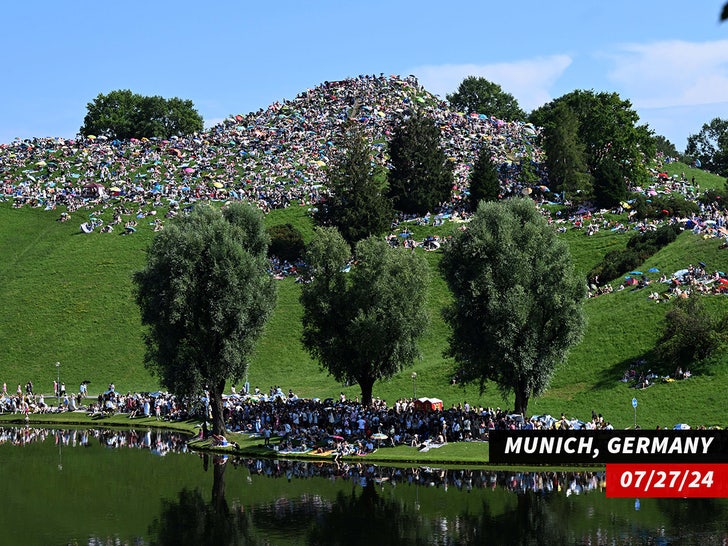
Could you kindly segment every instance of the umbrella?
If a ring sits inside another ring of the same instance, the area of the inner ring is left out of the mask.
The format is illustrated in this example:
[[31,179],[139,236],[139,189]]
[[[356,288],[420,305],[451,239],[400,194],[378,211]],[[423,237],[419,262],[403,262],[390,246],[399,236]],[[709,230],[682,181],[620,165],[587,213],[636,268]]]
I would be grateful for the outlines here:
[[370,435],[372,439],[381,440],[387,439],[389,437],[385,434],[380,432]]
[[659,269],[655,267],[651,267],[653,268],[648,269],[648,272],[655,273],[655,272],[659,272]]
[[632,271],[631,270],[630,275],[642,275],[643,273],[639,271]]
[[213,185],[214,187],[219,189],[224,187],[224,186],[221,182],[217,182],[217,181],[213,183]]
[[677,424],[672,428],[675,430],[688,430],[691,428],[688,424],[682,423],[681,424]]

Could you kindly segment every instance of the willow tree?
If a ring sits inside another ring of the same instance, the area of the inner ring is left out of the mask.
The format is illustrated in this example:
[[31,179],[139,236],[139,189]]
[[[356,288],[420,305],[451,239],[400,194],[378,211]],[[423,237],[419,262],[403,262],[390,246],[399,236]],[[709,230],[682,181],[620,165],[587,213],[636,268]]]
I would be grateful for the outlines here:
[[422,256],[389,246],[384,240],[372,237],[360,241],[356,246],[354,264],[347,266],[350,256],[349,246],[335,228],[317,228],[316,234],[307,251],[306,261],[310,269],[310,281],[302,286],[301,302],[303,307],[303,343],[308,352],[339,382],[358,383],[361,389],[363,405],[371,402],[374,382],[390,378],[419,357],[417,341],[424,333],[428,320],[425,305],[428,275],[427,264]]
[[266,252],[269,240],[259,211],[243,204],[234,204],[222,211],[208,206],[196,206],[191,214],[168,226],[156,235],[147,253],[147,266],[134,274],[137,302],[140,308],[142,324],[147,326],[145,365],[159,378],[162,385],[179,395],[195,396],[208,389],[213,420],[213,433],[222,434],[225,430],[223,415],[222,393],[227,380],[236,381],[244,376],[251,353],[275,304],[276,296],[274,281],[267,272]]
[[459,377],[466,383],[478,383],[482,394],[488,381],[495,381],[504,396],[512,392],[515,396],[515,412],[525,414],[530,398],[544,392],[557,365],[564,360],[570,347],[580,340],[585,325],[582,304],[586,291],[584,279],[575,273],[568,248],[538,211],[530,199],[515,199],[501,202],[481,202],[466,231],[456,233],[445,249],[441,267],[455,300],[445,311],[445,318],[452,330],[446,355],[454,357]]

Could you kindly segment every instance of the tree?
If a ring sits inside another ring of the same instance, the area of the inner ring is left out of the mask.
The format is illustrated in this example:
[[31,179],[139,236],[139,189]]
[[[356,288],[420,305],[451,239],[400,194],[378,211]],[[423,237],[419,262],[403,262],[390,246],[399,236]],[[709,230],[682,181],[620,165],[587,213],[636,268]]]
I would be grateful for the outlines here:
[[[636,125],[640,118],[632,108],[630,101],[621,99],[617,93],[613,93],[575,90],[533,111],[529,117],[530,122],[542,127],[555,126],[561,122],[560,117],[566,110],[560,107],[562,104],[571,111],[576,118],[578,125],[577,133],[579,145],[583,146],[588,172],[594,173],[603,161],[609,160],[614,162],[620,170],[623,178],[635,182],[640,182],[650,179],[643,160],[645,156],[651,158],[655,156],[655,143],[651,131],[644,125]],[[553,141],[547,153],[555,153],[557,141]]]
[[92,135],[118,139],[153,137],[168,138],[174,135],[186,135],[203,130],[203,119],[195,109],[192,101],[177,98],[165,99],[159,96],[148,97],[135,94],[128,90],[116,90],[105,95],[100,93],[92,102],[87,104],[87,111],[83,125],[79,130],[80,134],[86,136]]
[[454,302],[446,308],[444,315],[452,330],[446,355],[454,357],[458,375],[464,383],[478,382],[482,394],[488,381],[495,381],[504,396],[510,392],[515,393],[515,412],[525,414],[530,398],[544,392],[557,365],[564,360],[570,347],[580,340],[585,325],[582,304],[586,291],[584,279],[575,273],[567,244],[558,238],[530,199],[517,198],[499,202],[481,202],[466,231],[458,232],[446,247],[440,266],[454,296]]
[[686,368],[702,361],[709,357],[728,341],[728,316],[721,318],[716,318],[709,313],[701,301],[701,296],[692,295],[686,299],[678,299],[666,313],[664,331],[656,347],[656,354],[659,362],[668,367],[666,371],[671,372],[678,366],[682,366]]
[[440,141],[440,130],[435,121],[419,112],[401,121],[389,143],[389,152],[392,165],[389,174],[389,196],[393,199],[395,208],[406,213],[424,214],[434,210],[442,203],[449,200],[453,183],[453,165],[446,157]]
[[678,152],[675,146],[672,142],[662,135],[655,135],[655,144],[656,152],[661,155],[665,157],[678,158],[680,154]]
[[246,372],[249,357],[275,304],[276,295],[274,281],[267,272],[267,252],[268,239],[260,212],[244,204],[234,204],[222,211],[198,204],[191,214],[172,224],[156,235],[147,253],[147,263],[144,269],[134,274],[136,299],[141,311],[142,324],[147,326],[145,365],[160,378],[162,384],[178,395],[191,397],[208,389],[213,419],[213,433],[224,434],[222,395],[226,380],[238,381]]
[[452,94],[448,94],[446,98],[453,109],[467,113],[478,113],[504,120],[524,120],[526,115],[519,105],[517,100],[509,93],[503,91],[501,86],[482,77],[468,76],[460,84],[457,91]]
[[627,198],[627,189],[622,170],[616,162],[610,159],[605,159],[595,168],[593,185],[595,200],[598,207],[609,208],[616,206]]
[[268,251],[269,256],[278,258],[292,263],[297,261],[302,258],[305,250],[305,243],[302,234],[299,229],[289,223],[267,227],[267,231],[271,241]]
[[423,334],[428,322],[425,306],[428,277],[427,265],[423,257],[418,254],[390,247],[384,240],[370,237],[356,244],[354,265],[344,268],[350,257],[349,246],[335,228],[318,228],[307,250],[306,261],[310,269],[310,282],[303,285],[301,299],[303,310],[303,345],[337,381],[360,384],[363,404],[371,404],[373,387],[377,380],[388,379],[419,357],[417,341]]
[[548,173],[550,190],[559,192],[573,200],[578,195],[586,199],[590,196],[591,188],[591,177],[588,172],[584,143],[580,142],[578,134],[579,123],[575,113],[564,102],[554,106],[554,116],[549,116],[548,123],[543,129],[543,146],[546,156],[546,165]]
[[685,154],[693,160],[699,160],[702,168],[724,177],[728,177],[728,121],[720,118],[715,118],[708,124],[704,124],[700,132],[689,136],[687,141],[687,145]]
[[381,235],[391,227],[394,216],[391,200],[383,194],[386,178],[385,174],[377,169],[372,160],[372,151],[371,146],[362,133],[352,126],[350,132],[346,134],[343,145],[338,155],[333,161],[327,175],[328,196],[319,206],[314,218],[319,225],[336,227],[350,245],[371,235]]
[[469,199],[472,210],[476,210],[478,204],[481,200],[490,201],[498,200],[501,194],[501,188],[498,176],[498,168],[491,156],[491,149],[487,146],[482,146],[480,149],[469,178]]

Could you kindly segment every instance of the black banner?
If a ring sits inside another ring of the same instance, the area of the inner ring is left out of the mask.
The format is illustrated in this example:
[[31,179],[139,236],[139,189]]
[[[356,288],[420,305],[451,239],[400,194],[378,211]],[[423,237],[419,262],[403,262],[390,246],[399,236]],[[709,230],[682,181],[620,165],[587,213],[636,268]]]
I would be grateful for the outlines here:
[[703,463],[728,463],[728,431],[720,430],[557,430],[492,430],[489,434],[489,462],[497,464],[542,464],[549,465],[572,464],[634,463],[676,463],[680,462]]

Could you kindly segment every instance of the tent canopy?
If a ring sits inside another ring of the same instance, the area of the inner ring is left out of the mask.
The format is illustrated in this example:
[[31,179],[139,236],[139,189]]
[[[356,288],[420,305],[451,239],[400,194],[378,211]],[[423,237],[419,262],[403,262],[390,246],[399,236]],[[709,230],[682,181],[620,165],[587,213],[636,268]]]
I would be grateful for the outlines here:
[[415,410],[426,411],[443,411],[443,403],[441,399],[435,398],[430,398],[422,397],[415,400]]

